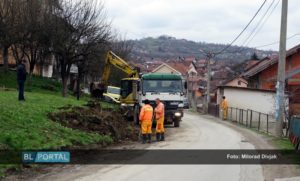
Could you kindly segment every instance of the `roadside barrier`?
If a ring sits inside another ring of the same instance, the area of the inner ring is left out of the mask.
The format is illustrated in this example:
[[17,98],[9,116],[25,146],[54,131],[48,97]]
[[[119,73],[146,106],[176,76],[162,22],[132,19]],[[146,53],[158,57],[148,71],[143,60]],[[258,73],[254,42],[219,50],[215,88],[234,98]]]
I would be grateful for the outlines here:
[[[276,124],[275,116],[273,115],[263,113],[248,109],[247,110],[231,107],[229,107],[228,110],[227,116],[227,120],[244,126],[262,132],[269,134],[275,134],[275,122]],[[210,104],[208,113],[211,115],[222,118],[223,115],[220,113],[219,109],[219,105],[214,104]]]

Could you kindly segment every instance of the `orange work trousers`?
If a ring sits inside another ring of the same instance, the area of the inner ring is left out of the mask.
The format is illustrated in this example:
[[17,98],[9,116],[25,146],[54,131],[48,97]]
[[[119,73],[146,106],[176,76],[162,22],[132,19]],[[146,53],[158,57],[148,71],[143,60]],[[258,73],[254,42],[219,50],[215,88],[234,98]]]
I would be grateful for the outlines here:
[[142,121],[141,124],[141,130],[142,134],[151,134],[152,132],[152,121],[146,120],[148,121]]
[[164,127],[164,117],[162,117],[156,120],[156,133],[164,133],[165,132]]
[[228,110],[228,108],[224,109],[223,110],[223,119],[226,120],[227,120]]

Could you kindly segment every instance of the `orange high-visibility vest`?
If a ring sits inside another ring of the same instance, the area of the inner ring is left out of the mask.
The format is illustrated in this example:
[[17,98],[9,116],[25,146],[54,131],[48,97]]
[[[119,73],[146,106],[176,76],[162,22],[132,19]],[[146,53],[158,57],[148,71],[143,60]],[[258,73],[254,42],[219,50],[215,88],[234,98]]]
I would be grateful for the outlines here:
[[164,105],[161,101],[156,107],[155,110],[156,115],[156,119],[160,119],[160,118],[164,117],[165,112]]
[[140,112],[140,113],[139,117],[140,121],[152,121],[153,113],[153,109],[151,105],[147,104],[143,106]]

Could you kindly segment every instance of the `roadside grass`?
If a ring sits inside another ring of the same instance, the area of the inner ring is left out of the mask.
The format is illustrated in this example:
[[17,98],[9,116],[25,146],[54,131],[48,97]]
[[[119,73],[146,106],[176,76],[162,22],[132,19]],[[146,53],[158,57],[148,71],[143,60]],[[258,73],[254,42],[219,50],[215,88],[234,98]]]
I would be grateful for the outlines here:
[[[113,142],[112,138],[108,136],[105,136],[93,133],[88,133],[64,127],[60,124],[49,120],[47,114],[51,112],[57,111],[57,108],[67,105],[77,106],[81,106],[87,102],[82,100],[78,101],[74,98],[64,98],[59,95],[54,95],[42,93],[30,92],[26,92],[26,102],[21,102],[17,101],[17,91],[0,91],[0,111],[1,109],[0,118],[0,149],[2,150],[6,149],[13,150],[56,149],[74,145],[86,145],[94,143],[104,143],[109,144]],[[18,168],[18,165],[0,165],[0,176],[3,175],[4,170],[11,167]]]
[[0,106],[1,110],[0,119],[0,144],[10,149],[55,149],[76,144],[86,145],[91,143],[104,141],[105,142],[111,142],[111,138],[95,134],[86,133],[64,127],[59,124],[49,120],[47,114],[56,110],[56,109],[65,105],[71,105],[80,106],[84,104],[84,101],[78,101],[73,98],[63,98],[59,96],[40,93],[26,93],[26,102],[18,102],[16,98],[18,94],[14,91],[0,91]]
[[274,145],[277,147],[282,150],[293,150],[295,149],[291,142],[288,138],[275,138],[272,140]]
[[[69,95],[67,98],[62,98],[61,93],[62,88],[61,83],[51,79],[34,76],[32,78],[32,85],[30,89],[28,86],[28,81],[26,81],[25,90],[25,102],[19,102],[17,99],[18,96],[16,78],[16,72],[12,71],[5,72],[0,69],[0,146],[0,150],[20,150],[49,149],[58,149],[75,145],[87,145],[97,143],[104,143],[107,145],[112,143],[113,139],[109,136],[102,135],[94,133],[89,133],[65,127],[58,123],[49,120],[48,113],[59,111],[59,108],[69,105],[74,106],[84,106],[90,98],[83,95],[79,101],[74,97]],[[6,170],[12,168],[17,170],[22,168],[22,166],[17,164],[0,164],[0,178],[4,176]],[[117,109],[119,106],[104,102],[100,102],[102,107],[107,108]]]
[[[29,84],[29,76],[27,76],[27,79],[25,85],[25,91],[36,92],[41,92],[50,93],[54,94],[61,93],[62,88],[61,83],[49,78],[45,78],[38,76],[34,76],[33,74],[32,79],[32,83],[30,87]],[[17,89],[16,73],[15,71],[11,71],[5,72],[1,69],[0,70],[0,88],[4,88]]]

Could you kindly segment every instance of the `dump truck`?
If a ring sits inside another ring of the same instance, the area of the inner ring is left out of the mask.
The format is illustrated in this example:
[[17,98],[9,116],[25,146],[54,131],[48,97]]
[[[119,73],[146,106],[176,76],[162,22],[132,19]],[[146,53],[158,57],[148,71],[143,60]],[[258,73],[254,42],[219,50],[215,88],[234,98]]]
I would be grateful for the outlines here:
[[141,78],[129,78],[121,80],[121,95],[120,99],[121,103],[121,110],[127,118],[131,118],[138,123],[138,115],[141,108],[145,100],[148,99],[153,107],[155,107],[155,99],[159,98],[163,102],[165,106],[165,124],[174,124],[174,127],[179,127],[184,113],[183,113],[185,94],[185,90],[187,85],[185,81],[181,75],[174,74],[160,73],[149,73],[141,76]]
[[183,116],[183,112],[185,95],[186,83],[181,75],[162,73],[150,73],[142,75],[138,72],[137,68],[131,66],[124,60],[111,51],[110,50],[107,54],[103,73],[100,82],[93,82],[91,85],[91,92],[92,96],[96,97],[100,94],[113,98],[118,96],[109,93],[110,88],[119,89],[116,87],[108,86],[108,79],[111,73],[111,66],[114,66],[126,73],[129,77],[121,79],[120,95],[120,99],[116,101],[120,103],[120,108],[121,112],[128,120],[132,120],[136,123],[138,123],[139,112],[145,100],[148,99],[153,107],[155,107],[155,99],[158,98],[165,104],[165,124],[174,124],[174,127],[179,127]]

